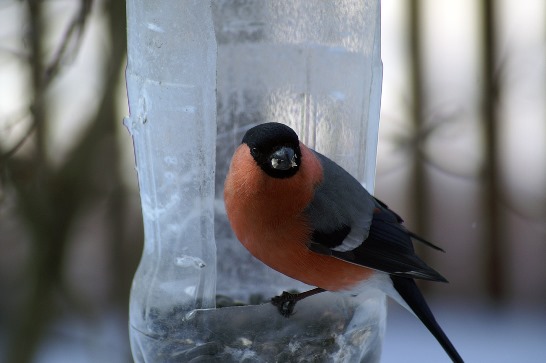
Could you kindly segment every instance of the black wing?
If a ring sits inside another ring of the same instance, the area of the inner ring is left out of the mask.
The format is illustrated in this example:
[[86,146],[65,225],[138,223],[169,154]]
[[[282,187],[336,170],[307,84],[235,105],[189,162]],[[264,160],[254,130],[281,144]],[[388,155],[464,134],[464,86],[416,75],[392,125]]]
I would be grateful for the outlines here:
[[334,246],[338,245],[351,229],[345,226],[336,231],[329,233],[314,231],[309,247],[312,251],[323,254],[331,255],[349,262],[361,265],[397,276],[447,282],[445,278],[429,266],[416,255],[413,246],[412,237],[436,249],[441,249],[408,231],[402,224],[402,219],[378,200],[378,207],[374,209],[372,221],[367,238],[353,250],[343,252],[330,249]]

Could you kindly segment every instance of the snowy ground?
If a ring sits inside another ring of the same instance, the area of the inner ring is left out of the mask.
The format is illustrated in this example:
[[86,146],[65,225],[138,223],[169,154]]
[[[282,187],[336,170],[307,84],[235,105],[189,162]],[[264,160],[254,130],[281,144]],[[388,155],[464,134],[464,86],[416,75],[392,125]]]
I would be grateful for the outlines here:
[[[432,309],[441,325],[466,362],[494,363],[546,363],[546,305],[541,308],[503,308],[495,311],[483,306],[463,306],[459,305],[451,307],[438,304],[431,304]],[[398,306],[390,304],[387,331],[384,343],[382,359],[382,363],[410,363],[414,362],[425,363],[451,362],[441,347],[416,318]]]

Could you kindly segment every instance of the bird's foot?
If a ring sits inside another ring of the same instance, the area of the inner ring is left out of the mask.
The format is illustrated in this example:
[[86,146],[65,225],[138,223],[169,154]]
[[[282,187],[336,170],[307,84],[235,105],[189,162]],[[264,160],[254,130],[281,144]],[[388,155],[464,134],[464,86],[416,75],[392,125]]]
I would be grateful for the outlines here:
[[271,298],[271,303],[276,306],[280,314],[285,317],[290,317],[293,313],[294,308],[296,304],[300,299],[299,294],[295,294],[284,291],[281,295]]
[[297,302],[303,299],[308,297],[326,291],[323,289],[318,287],[311,290],[305,292],[299,293],[291,293],[284,291],[280,296],[276,296],[271,299],[271,303],[276,306],[280,314],[285,317],[290,317],[293,313],[294,308]]

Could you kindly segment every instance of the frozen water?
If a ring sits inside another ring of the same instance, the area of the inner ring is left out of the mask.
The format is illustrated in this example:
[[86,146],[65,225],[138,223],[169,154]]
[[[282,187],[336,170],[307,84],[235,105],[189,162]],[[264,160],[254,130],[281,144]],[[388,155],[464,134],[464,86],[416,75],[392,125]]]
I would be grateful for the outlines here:
[[[246,130],[241,124],[247,125],[273,121],[285,123],[294,128],[305,144],[335,159],[350,172],[364,182],[366,174],[372,174],[375,167],[375,158],[367,158],[367,124],[369,97],[369,88],[371,84],[371,60],[358,53],[330,49],[322,46],[303,48],[292,45],[243,45],[219,47],[219,59],[230,59],[235,63],[219,64],[218,73],[218,112],[220,140],[233,141],[238,145],[242,135],[225,137],[234,131],[229,125],[235,125],[235,130]],[[262,57],[270,62],[256,62]],[[219,154],[218,160],[229,161],[229,157],[221,159]]]
[[[216,275],[218,292],[245,301],[259,302],[290,288],[303,290],[308,287],[286,277],[257,262],[234,238],[222,207],[223,184],[231,156],[246,130],[257,123],[276,121],[287,123],[297,131],[304,142],[338,161],[373,191],[381,77],[379,50],[379,0],[288,1],[278,2],[260,0],[168,1],[145,1],[129,0],[128,5],[128,54],[127,85],[131,114],[125,123],[133,137],[144,219],[145,237],[144,253],[133,283],[130,310],[130,332],[135,361],[186,361],[198,357],[214,357],[228,361],[276,359],[282,361],[298,357],[314,357],[320,361],[378,361],[385,317],[384,295],[368,299],[329,294],[315,296],[298,304],[295,315],[289,319],[281,318],[270,304],[214,309],[199,309],[214,307]],[[217,265],[215,238],[218,246]]]
[[[154,321],[161,312],[171,310],[174,304],[180,309],[192,309],[198,307],[214,307],[215,300],[216,253],[214,239],[214,185],[216,121],[216,46],[210,8],[206,2],[183,1],[151,1],[141,2],[134,0],[127,3],[128,17],[128,63],[126,75],[130,114],[125,123],[133,138],[144,220],[145,246],[142,259],[133,281],[130,305],[130,322],[133,352],[137,361],[146,356],[149,348],[140,346],[137,336],[141,333],[154,336],[158,334]],[[180,14],[184,14],[191,7],[193,13],[180,22]]]

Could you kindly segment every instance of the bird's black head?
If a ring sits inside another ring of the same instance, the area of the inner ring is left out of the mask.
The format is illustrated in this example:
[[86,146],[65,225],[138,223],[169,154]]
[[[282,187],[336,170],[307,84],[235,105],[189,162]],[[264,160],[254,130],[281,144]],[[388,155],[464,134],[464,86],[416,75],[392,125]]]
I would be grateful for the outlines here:
[[287,178],[296,174],[301,164],[301,151],[297,134],[289,127],[283,124],[271,122],[258,125],[248,130],[244,136],[242,142],[248,145],[251,155],[263,171],[270,176],[276,178]]

